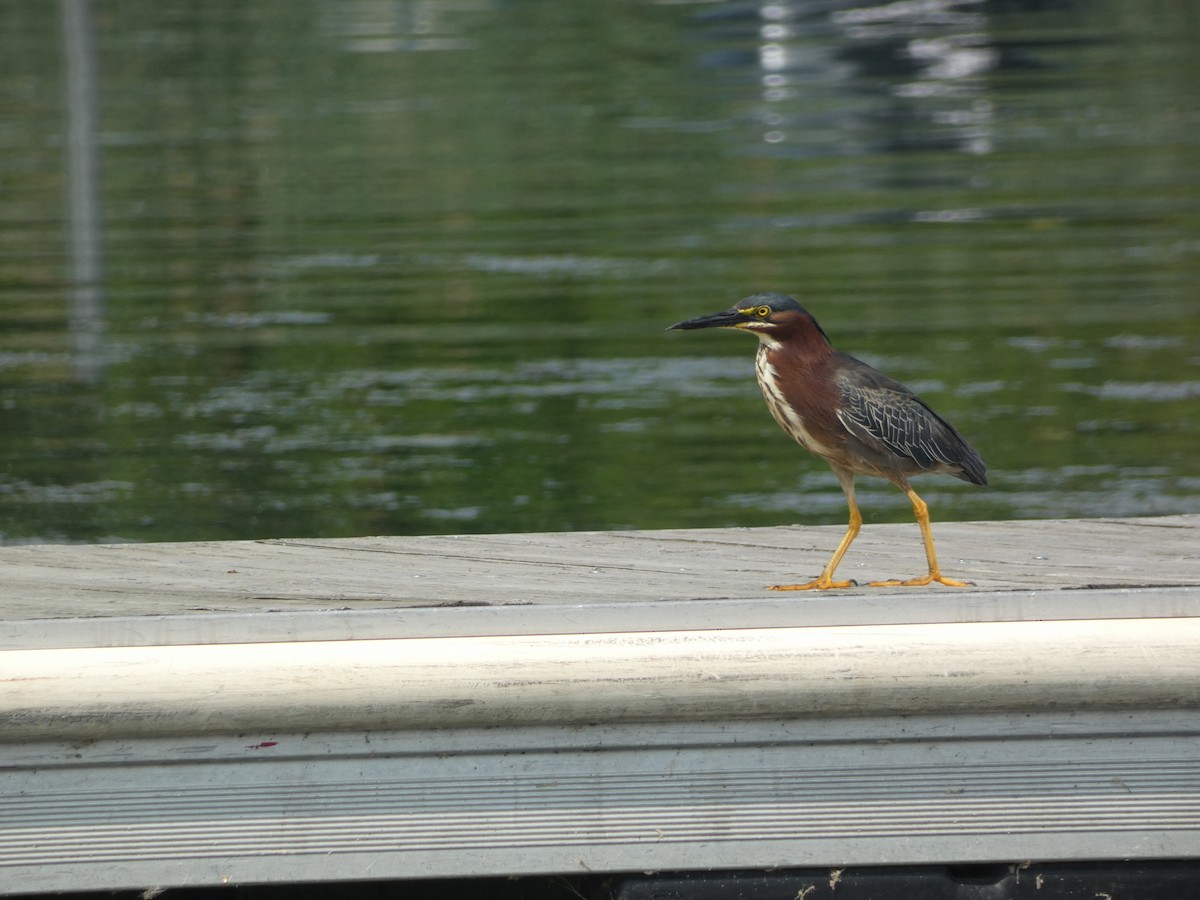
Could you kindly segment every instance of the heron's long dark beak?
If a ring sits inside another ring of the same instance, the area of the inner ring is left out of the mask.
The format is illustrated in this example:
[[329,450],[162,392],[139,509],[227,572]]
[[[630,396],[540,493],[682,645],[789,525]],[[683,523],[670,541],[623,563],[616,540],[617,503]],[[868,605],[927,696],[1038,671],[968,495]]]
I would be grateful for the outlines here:
[[720,312],[687,320],[669,326],[668,330],[691,330],[709,328],[733,327],[746,320],[746,316],[734,308]]

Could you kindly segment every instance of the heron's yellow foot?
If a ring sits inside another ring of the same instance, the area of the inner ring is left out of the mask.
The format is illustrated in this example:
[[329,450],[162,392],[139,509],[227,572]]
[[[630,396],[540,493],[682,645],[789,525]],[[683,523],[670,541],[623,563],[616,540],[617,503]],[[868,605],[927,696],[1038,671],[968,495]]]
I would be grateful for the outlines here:
[[896,579],[870,582],[869,586],[921,586],[936,582],[953,587],[961,587],[974,586],[974,582],[962,581],[946,577],[938,573],[930,573],[923,576],[907,580],[900,580]]
[[834,582],[829,576],[824,575],[810,582],[802,584],[780,585],[773,585],[768,588],[774,591],[824,590],[851,587],[857,583],[852,580]]

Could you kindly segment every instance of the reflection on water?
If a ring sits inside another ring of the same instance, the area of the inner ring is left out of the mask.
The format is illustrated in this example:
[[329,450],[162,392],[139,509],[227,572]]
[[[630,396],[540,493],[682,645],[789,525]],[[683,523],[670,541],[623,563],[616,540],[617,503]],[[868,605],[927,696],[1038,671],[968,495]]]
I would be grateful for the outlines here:
[[104,314],[101,205],[98,169],[98,103],[92,16],[90,0],[62,0],[62,36],[66,98],[65,104],[66,132],[65,148],[67,172],[66,187],[69,231],[67,241],[71,262],[70,316],[69,327],[72,337],[72,359],[77,380],[94,383],[100,376]]
[[[921,489],[939,519],[1200,512],[1200,352],[1197,142],[1200,132],[1196,19],[1187,0],[1081,3],[982,0],[619,4],[286,0],[115,0],[98,5],[58,4],[8,4],[0,14],[0,251],[5,259],[0,324],[0,540],[141,540],[842,522],[845,504],[829,469],[791,444],[769,418],[752,379],[753,342],[742,335],[668,336],[664,326],[766,288],[799,294],[838,345],[918,389],[985,454],[991,488],[926,478]],[[910,521],[907,499],[887,485],[863,479],[859,495],[868,521]],[[97,75],[86,79],[89,37]]]
[[[989,36],[984,0],[935,0],[931,2],[899,2],[829,9],[828,4],[767,2],[749,10],[757,15],[761,106],[755,118],[761,129],[761,140],[768,145],[790,145],[806,155],[848,156],[935,146],[978,155],[992,151],[993,104],[986,96],[985,77],[1002,61]],[[878,123],[885,118],[901,125],[896,136],[881,146]]]

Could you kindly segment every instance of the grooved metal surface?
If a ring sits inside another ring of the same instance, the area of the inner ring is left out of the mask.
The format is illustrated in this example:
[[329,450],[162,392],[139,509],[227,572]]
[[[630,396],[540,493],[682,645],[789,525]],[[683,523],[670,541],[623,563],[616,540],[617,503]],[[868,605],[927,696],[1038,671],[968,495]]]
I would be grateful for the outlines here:
[[295,880],[362,877],[368,859],[371,877],[638,870],[650,859],[660,869],[1036,859],[1196,855],[1200,842],[1200,741],[1178,722],[1176,735],[1056,735],[1031,730],[1003,739],[970,736],[970,728],[941,722],[938,739],[782,741],[763,726],[732,727],[717,740],[708,729],[679,730],[675,746],[631,747],[623,740],[513,752],[442,750],[432,734],[421,751],[396,752],[383,740],[367,742],[357,752],[324,752],[321,737],[286,736],[200,761],[78,761],[0,767],[0,890],[61,890],[85,873],[89,887],[236,882],[264,878],[264,858],[286,861]]

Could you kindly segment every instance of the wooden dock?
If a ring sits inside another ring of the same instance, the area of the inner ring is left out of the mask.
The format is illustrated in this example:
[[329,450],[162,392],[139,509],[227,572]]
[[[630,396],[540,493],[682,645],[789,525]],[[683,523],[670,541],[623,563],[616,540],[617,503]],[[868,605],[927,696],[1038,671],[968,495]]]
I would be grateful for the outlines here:
[[[0,893],[309,880],[1040,860],[1200,858],[1200,515],[1158,518],[934,524],[944,572],[976,582],[974,588],[855,588],[827,593],[771,594],[768,584],[814,576],[842,534],[839,527],[253,541],[223,543],[0,547]],[[866,526],[838,574],[861,581],[919,574],[924,564],[916,525]]]

